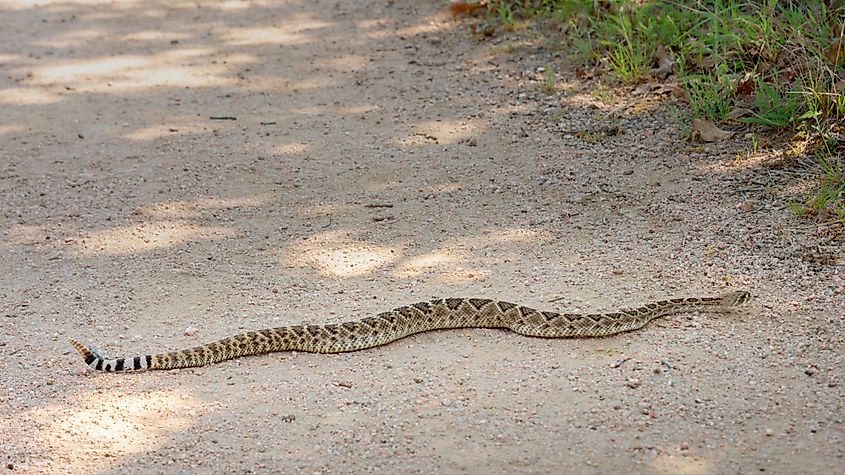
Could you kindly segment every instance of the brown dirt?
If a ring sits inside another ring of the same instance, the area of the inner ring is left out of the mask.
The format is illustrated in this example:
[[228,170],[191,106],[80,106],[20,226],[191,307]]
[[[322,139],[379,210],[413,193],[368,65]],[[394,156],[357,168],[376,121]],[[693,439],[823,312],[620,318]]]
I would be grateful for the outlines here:
[[[758,166],[736,156],[737,142],[698,147],[684,142],[669,109],[639,93],[575,81],[574,70],[535,46],[543,40],[531,29],[476,42],[465,23],[447,17],[440,2],[323,0],[278,2],[31,2],[0,0],[0,230],[0,382],[0,454],[4,470],[25,473],[346,472],[727,473],[830,473],[843,463],[845,300],[841,248],[806,245],[810,231],[785,208],[783,200],[745,189]],[[570,311],[606,310],[666,297],[749,289],[758,298],[739,316],[684,315],[667,318],[639,332],[594,340],[542,340],[487,329],[422,334],[382,348],[342,355],[274,354],[188,370],[117,375],[92,373],[72,352],[63,335],[81,337],[114,356],[192,346],[240,331],[290,323],[343,321],[432,296],[481,296]],[[556,93],[542,91],[547,62],[558,71]]]

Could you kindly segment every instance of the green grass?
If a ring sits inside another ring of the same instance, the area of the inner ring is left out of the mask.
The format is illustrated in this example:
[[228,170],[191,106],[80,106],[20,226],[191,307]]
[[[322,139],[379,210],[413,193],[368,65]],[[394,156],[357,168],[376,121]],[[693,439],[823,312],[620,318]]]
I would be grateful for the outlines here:
[[591,91],[591,96],[595,99],[605,104],[612,104],[614,100],[614,97],[611,90],[604,84],[599,80],[594,86]]
[[554,70],[551,64],[547,63],[545,67],[545,71],[544,80],[542,88],[543,91],[548,94],[553,94],[556,90],[556,82]]
[[755,111],[752,117],[742,119],[743,122],[754,124],[769,128],[783,128],[795,125],[805,115],[799,115],[799,111],[802,105],[802,97],[796,92],[788,91],[783,94],[775,87],[758,79],[754,101]]
[[634,84],[652,79],[652,72],[659,64],[661,51],[674,61],[673,72],[689,98],[689,115],[719,123],[730,122],[751,128],[754,133],[788,133],[819,145],[813,150],[819,157],[819,185],[815,194],[789,202],[800,216],[835,216],[845,223],[843,181],[832,178],[842,166],[837,157],[845,152],[845,145],[841,138],[845,132],[845,49],[845,6],[832,11],[824,0],[683,0],[665,1],[643,0],[491,0],[486,3],[488,24],[512,28],[516,18],[533,18],[553,21],[562,33],[563,44],[589,65],[596,65],[624,83]]
[[693,117],[709,119],[719,123],[735,108],[734,96],[730,86],[730,80],[727,75],[717,72],[713,74],[705,74],[699,73],[682,75],[680,79],[681,85],[686,89],[689,99],[690,107]]
[[801,199],[792,199],[787,202],[788,206],[800,217],[812,217],[824,222],[845,224],[845,173],[840,157],[823,154],[819,154],[819,179],[817,188],[814,193],[809,194]]

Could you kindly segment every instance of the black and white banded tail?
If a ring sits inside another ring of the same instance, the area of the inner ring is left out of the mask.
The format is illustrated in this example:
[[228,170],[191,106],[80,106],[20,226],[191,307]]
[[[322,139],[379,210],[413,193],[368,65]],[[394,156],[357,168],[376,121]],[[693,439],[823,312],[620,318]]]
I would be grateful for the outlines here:
[[88,346],[76,340],[69,338],[70,343],[80,354],[83,358],[86,364],[97,371],[114,372],[141,370],[152,369],[152,355],[138,356],[130,358],[116,358],[110,359],[105,357],[101,351],[94,347]]

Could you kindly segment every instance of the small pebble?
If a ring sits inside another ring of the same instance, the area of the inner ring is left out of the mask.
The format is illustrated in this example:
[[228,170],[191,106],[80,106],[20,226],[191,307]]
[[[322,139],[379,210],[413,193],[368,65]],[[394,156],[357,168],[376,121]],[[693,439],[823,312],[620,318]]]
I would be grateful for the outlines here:
[[747,200],[737,205],[737,209],[743,212],[749,212],[754,210],[754,201],[752,200]]

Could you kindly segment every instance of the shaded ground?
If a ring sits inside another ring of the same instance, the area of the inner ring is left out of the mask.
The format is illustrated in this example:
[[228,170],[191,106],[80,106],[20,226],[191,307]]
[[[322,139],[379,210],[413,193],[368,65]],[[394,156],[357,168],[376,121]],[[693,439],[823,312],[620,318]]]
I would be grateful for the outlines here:
[[[738,158],[730,144],[697,148],[684,143],[666,108],[599,100],[562,65],[558,93],[545,95],[537,68],[554,59],[517,34],[480,45],[435,2],[318,0],[279,2],[0,2],[0,194],[0,329],[0,456],[8,472],[386,472],[547,472],[552,471],[672,473],[831,472],[843,462],[845,280],[835,250],[806,247],[808,231],[775,199],[769,201],[745,190],[755,164]],[[422,334],[383,348],[343,355],[277,354],[173,372],[114,375],[89,372],[62,336],[78,336],[117,356],[195,345],[241,331],[290,323],[343,321],[434,296],[481,296],[570,311],[607,310],[671,296],[711,294],[742,287],[758,296],[749,311],[737,316],[676,315],[635,333],[595,340],[541,340],[485,329]]]

